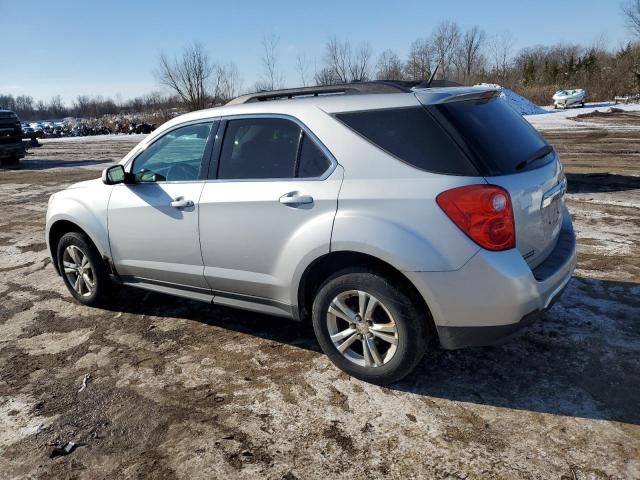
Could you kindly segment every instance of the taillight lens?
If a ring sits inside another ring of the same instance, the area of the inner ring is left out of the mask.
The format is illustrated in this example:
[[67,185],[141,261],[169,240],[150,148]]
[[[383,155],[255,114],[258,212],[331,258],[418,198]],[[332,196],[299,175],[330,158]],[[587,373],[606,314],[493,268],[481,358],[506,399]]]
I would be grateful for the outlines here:
[[511,201],[508,192],[502,188],[494,185],[471,185],[451,189],[440,194],[435,198],[438,204],[446,214],[466,235],[483,248],[494,251],[508,250],[515,247],[515,229]]

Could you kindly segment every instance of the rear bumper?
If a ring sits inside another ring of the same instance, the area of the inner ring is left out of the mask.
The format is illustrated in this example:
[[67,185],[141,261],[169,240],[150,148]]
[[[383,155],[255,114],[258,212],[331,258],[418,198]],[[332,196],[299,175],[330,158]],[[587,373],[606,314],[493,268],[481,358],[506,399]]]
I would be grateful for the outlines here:
[[561,232],[556,247],[545,261],[532,271],[517,250],[498,252],[480,251],[459,270],[452,272],[404,272],[424,297],[430,308],[438,333],[441,346],[447,349],[497,344],[508,338],[522,328],[532,323],[543,312],[549,309],[559,297],[571,278],[576,262],[576,241],[569,213],[565,210]]

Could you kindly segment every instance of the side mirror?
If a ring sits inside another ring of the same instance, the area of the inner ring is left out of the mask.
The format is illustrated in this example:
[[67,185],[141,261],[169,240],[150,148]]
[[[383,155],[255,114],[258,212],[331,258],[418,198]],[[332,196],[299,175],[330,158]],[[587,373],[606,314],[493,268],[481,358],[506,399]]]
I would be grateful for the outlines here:
[[102,175],[102,180],[104,184],[109,185],[113,185],[123,183],[130,183],[130,174],[126,173],[122,165],[118,164],[119,165],[114,165],[103,170]]

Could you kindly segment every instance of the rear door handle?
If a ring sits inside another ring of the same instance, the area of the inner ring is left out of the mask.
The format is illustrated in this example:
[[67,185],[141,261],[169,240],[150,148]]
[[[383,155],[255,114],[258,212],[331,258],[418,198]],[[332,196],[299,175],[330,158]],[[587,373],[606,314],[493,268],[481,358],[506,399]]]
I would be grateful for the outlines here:
[[176,199],[171,202],[170,201],[170,206],[176,208],[184,208],[193,207],[195,203],[191,200],[185,200],[184,197],[177,197]]
[[312,196],[298,194],[298,192],[291,192],[284,195],[279,198],[280,203],[287,205],[292,205],[311,204],[315,201]]

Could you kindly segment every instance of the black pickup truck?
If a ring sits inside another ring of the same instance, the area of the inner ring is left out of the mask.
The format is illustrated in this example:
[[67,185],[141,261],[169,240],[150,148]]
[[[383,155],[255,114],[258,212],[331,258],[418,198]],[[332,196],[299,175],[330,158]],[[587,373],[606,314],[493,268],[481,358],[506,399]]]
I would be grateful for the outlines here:
[[25,152],[22,140],[23,134],[21,124],[19,118],[14,112],[0,109],[0,165],[8,165],[18,163],[19,159],[25,157]]

